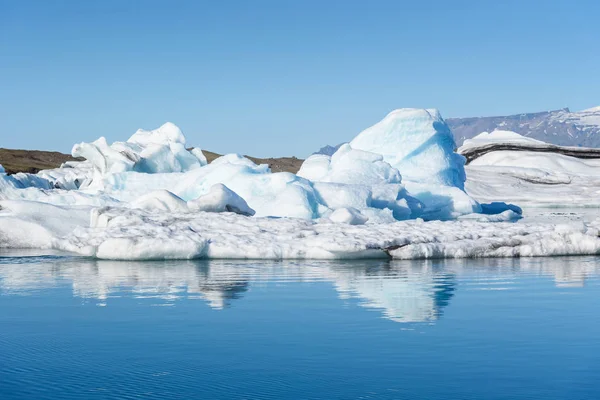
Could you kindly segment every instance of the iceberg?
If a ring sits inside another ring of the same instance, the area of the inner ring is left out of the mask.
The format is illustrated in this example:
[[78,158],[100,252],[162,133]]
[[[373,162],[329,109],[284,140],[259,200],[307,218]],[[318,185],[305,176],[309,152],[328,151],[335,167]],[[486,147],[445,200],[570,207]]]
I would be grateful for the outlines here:
[[[182,131],[170,122],[155,130],[139,130],[126,141],[109,144],[103,139],[75,145],[72,154],[86,159],[66,163],[60,168],[33,174],[0,175],[0,247],[28,247],[66,251],[92,258],[129,260],[219,258],[304,259],[505,257],[586,254],[600,252],[599,221],[576,225],[520,222],[521,208],[500,201],[528,195],[529,185],[536,196],[546,187],[561,188],[554,196],[567,196],[564,186],[585,178],[584,169],[596,166],[596,160],[540,151],[545,145],[509,134],[478,138],[479,143],[466,143],[468,150],[510,140],[516,145],[538,146],[530,154],[519,149],[517,158],[497,146],[469,161],[455,151],[453,137],[437,110],[401,109],[393,112],[330,155],[318,154],[308,157],[297,174],[286,172],[272,173],[268,165],[258,165],[244,156],[230,153],[208,163],[200,148],[189,149]],[[527,191],[509,185],[518,181]],[[587,183],[596,178],[590,172]]]
[[398,109],[390,113],[381,121],[363,131],[350,142],[353,149],[363,150],[382,155],[384,160],[400,171],[406,181],[417,182],[427,184],[448,186],[463,189],[466,178],[464,170],[465,158],[455,152],[456,147],[453,136],[448,126],[442,118],[438,110],[434,109]]
[[404,184],[410,194],[420,201],[424,206],[422,217],[429,220],[438,219],[452,219],[462,215],[482,212],[480,204],[464,191],[466,176],[464,168],[465,158],[455,152],[456,146],[450,130],[437,109],[398,109],[390,113],[381,121],[363,131],[350,142],[350,146],[354,149],[367,151],[382,155],[384,160],[401,172]]

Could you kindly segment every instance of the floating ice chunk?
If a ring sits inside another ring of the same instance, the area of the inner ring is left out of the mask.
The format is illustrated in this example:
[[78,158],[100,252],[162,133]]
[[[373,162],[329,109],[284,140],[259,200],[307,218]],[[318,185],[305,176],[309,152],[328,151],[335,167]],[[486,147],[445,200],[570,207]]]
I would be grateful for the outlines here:
[[359,210],[354,208],[348,207],[346,208],[340,208],[334,211],[329,217],[330,220],[337,223],[343,223],[353,225],[362,225],[366,223],[369,218],[361,214]]
[[232,212],[243,215],[250,216],[254,215],[255,211],[249,207],[245,200],[224,185],[222,184],[215,184],[210,189],[208,193],[194,200],[190,200],[187,204],[190,210],[196,211],[217,212]]
[[0,174],[4,174],[6,173],[4,168],[0,163]]
[[362,132],[350,142],[351,148],[363,150],[382,155],[384,160],[399,170],[405,180],[417,182],[451,186],[463,189],[466,177],[464,170],[465,158],[455,152],[456,146],[451,131],[436,109],[398,109],[390,113],[380,122]]

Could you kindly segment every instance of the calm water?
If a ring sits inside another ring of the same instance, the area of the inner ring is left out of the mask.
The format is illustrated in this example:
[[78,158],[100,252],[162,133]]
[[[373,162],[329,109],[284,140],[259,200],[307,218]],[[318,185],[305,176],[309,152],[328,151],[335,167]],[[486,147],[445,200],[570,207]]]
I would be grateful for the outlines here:
[[488,399],[600,399],[600,257],[546,259],[404,262],[365,261],[349,263],[315,262],[151,262],[141,263],[93,261],[59,255],[47,256],[0,253],[0,399]]

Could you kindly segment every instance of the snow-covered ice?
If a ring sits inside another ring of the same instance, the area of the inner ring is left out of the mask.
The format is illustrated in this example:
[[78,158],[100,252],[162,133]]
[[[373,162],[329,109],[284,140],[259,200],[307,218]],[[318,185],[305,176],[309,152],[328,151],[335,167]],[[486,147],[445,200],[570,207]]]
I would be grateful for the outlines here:
[[472,160],[466,167],[467,179],[465,187],[467,192],[481,203],[499,200],[515,203],[527,207],[600,207],[600,149],[591,149],[551,145],[537,140],[524,137],[514,132],[495,131],[490,133],[485,132],[465,142],[457,151],[462,154],[471,154]]
[[344,144],[331,156],[317,154],[307,158],[298,174],[312,181],[343,183],[382,184],[401,183],[408,192],[390,201],[404,200],[408,207],[405,211],[395,210],[395,217],[402,215],[408,218],[422,217],[426,219],[451,219],[466,214],[481,212],[480,204],[464,192],[465,173],[464,168],[465,158],[455,152],[455,143],[451,132],[438,111],[434,109],[399,109],[390,113],[381,121],[360,133],[349,144]]
[[453,136],[437,110],[403,109],[393,112],[329,156],[320,154],[308,158],[298,173],[272,173],[267,165],[259,165],[237,154],[225,155],[208,164],[200,148],[189,149],[182,131],[170,122],[153,131],[139,130],[125,142],[107,143],[105,139],[75,145],[72,153],[87,159],[38,173],[9,175],[0,170],[0,247],[57,249],[102,259],[190,259],[194,258],[341,259],[389,257],[402,259],[417,258],[500,257],[594,254],[600,252],[599,221],[557,223],[521,220],[522,209],[517,205],[581,203],[599,206],[600,160],[577,158],[580,150],[564,149],[564,154],[556,154],[554,147],[508,132],[482,134],[458,150],[474,155],[465,169],[466,158],[455,152]]
[[462,188],[465,180],[464,167],[464,158],[455,153],[456,146],[451,131],[436,109],[400,109],[391,112],[381,121],[362,132],[349,143],[354,149],[363,150],[382,155],[385,161],[400,171],[405,179],[410,181],[444,185]]
[[362,132],[349,143],[352,148],[371,152],[382,155],[384,160],[401,172],[405,185],[409,192],[426,206],[424,217],[428,219],[441,219],[454,218],[463,214],[481,212],[480,205],[463,191],[466,178],[464,168],[465,158],[455,152],[456,145],[450,130],[437,109],[400,109],[391,112],[383,120]]
[[421,216],[424,206],[420,201],[409,195],[402,183],[402,177],[399,171],[383,160],[383,156],[371,152],[353,149],[350,144],[344,144],[331,156],[318,154],[309,157],[302,165],[297,175],[312,182],[317,194],[324,205],[334,210],[348,207],[366,212],[379,214],[378,220],[385,219],[386,211],[380,212],[375,210],[392,210],[392,219],[401,220]]
[[350,207],[348,208],[340,208],[335,210],[329,217],[330,221],[341,223],[346,223],[352,225],[361,225],[366,223],[369,219],[369,218],[361,214],[359,210]]
[[[391,257],[400,259],[423,258],[499,257],[595,254],[600,251],[599,222],[568,224],[490,222],[467,219],[455,221],[424,221],[419,219],[385,224],[354,225],[327,220],[315,221],[291,218],[280,219],[248,217],[232,213],[184,212],[153,212],[140,209],[113,207],[91,209],[91,223],[78,225],[71,231],[76,221],[69,227],[59,226],[65,215],[55,214],[54,223],[50,225],[30,208],[24,210],[21,202],[17,207],[9,202],[1,202],[4,220],[0,228],[0,239],[3,246],[18,232],[31,232],[29,246],[63,250],[101,259],[141,259],[241,258],[264,259],[346,259]],[[18,218],[24,219],[20,229]],[[25,240],[22,233],[16,240]],[[11,218],[10,213],[20,216]],[[509,221],[510,215],[502,218]]]

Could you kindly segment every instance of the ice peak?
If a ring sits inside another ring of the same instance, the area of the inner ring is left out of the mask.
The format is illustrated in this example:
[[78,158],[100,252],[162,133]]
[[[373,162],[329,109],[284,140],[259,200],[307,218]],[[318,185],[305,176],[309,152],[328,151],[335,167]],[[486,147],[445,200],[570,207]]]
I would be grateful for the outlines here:
[[186,140],[180,128],[172,122],[166,122],[157,129],[148,131],[143,129],[138,129],[128,140],[128,142],[142,145],[153,144],[181,143],[185,146]]
[[384,120],[391,119],[396,119],[413,118],[419,116],[428,116],[434,119],[441,119],[441,114],[437,109],[433,108],[426,109],[418,108],[400,108],[394,110],[387,114]]
[[600,106],[598,106],[590,108],[580,111],[582,113],[600,113]]
[[409,181],[433,183],[453,186],[462,189],[465,180],[464,169],[464,161],[461,156],[454,153],[455,143],[450,130],[437,109],[401,108],[391,112],[384,119],[362,132],[349,143],[353,148],[383,155],[385,161],[400,171]]

